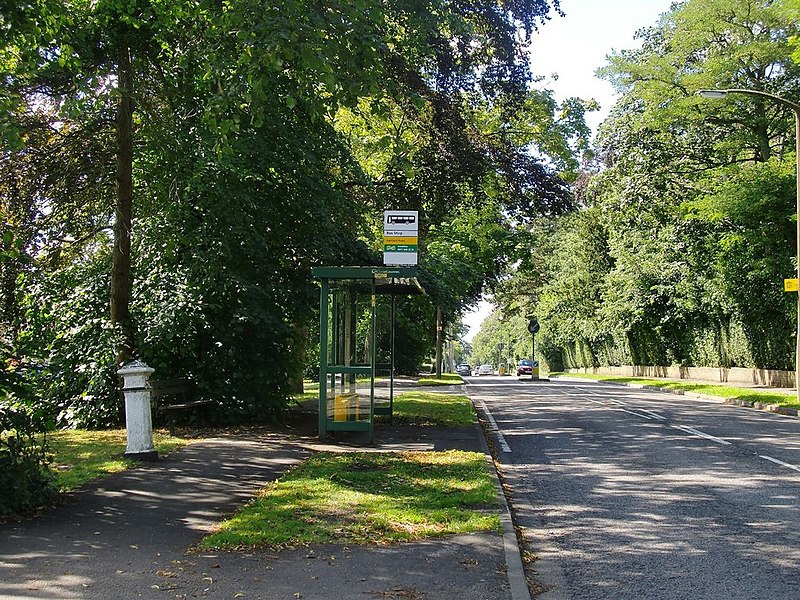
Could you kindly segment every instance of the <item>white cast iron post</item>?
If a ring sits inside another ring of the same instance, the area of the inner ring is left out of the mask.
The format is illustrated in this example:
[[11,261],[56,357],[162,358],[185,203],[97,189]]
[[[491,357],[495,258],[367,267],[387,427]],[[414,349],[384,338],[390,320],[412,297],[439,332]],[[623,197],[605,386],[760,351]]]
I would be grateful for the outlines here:
[[127,447],[124,455],[130,458],[153,461],[158,459],[158,454],[153,445],[153,435],[149,378],[154,369],[139,361],[134,361],[124,365],[116,372],[124,378],[123,389],[125,398],[125,405],[127,440]]

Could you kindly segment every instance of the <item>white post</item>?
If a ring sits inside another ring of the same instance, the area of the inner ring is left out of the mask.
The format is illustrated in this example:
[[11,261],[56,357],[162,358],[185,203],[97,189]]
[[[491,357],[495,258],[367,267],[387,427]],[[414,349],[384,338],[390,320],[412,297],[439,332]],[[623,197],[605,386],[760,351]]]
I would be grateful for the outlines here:
[[141,460],[158,460],[158,454],[153,445],[153,434],[151,408],[151,394],[148,380],[154,369],[139,361],[133,361],[125,365],[116,372],[124,378],[123,387],[125,398],[125,405],[127,440],[126,457]]

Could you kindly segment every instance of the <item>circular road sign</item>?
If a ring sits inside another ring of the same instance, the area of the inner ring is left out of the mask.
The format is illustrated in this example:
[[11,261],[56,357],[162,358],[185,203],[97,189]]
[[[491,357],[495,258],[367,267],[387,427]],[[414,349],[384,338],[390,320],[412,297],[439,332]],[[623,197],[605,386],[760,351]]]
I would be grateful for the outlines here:
[[540,329],[540,325],[537,319],[533,318],[531,318],[528,326],[528,330],[532,335],[538,333]]

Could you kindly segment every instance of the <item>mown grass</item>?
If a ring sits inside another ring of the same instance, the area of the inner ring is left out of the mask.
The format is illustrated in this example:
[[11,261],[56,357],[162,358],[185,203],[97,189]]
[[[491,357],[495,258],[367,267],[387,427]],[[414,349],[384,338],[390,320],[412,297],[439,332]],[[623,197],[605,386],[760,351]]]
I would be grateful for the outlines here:
[[450,373],[442,373],[441,378],[437,378],[434,376],[421,378],[417,381],[417,385],[431,386],[440,385],[459,385],[464,383],[464,380],[458,374]]
[[[127,469],[138,463],[123,457],[127,443],[125,429],[99,431],[77,430],[64,430],[47,434],[50,452],[53,456],[51,467],[55,473],[57,486],[60,491],[65,492],[79,487],[90,480]],[[160,454],[164,454],[188,444],[190,440],[171,436],[165,432],[155,431],[154,436],[154,447]]]
[[483,454],[459,451],[440,452],[372,453],[319,453],[262,491],[261,495],[201,542],[200,549],[237,548],[258,546],[279,547],[326,543],[369,544],[416,540],[428,537],[480,531],[500,531],[495,487]]
[[[409,391],[400,394],[394,399],[393,408],[393,416],[395,424],[421,426],[460,427],[467,427],[476,422],[474,409],[472,403],[466,396],[420,391]],[[385,421],[388,417],[379,417],[379,422]]]
[[800,409],[795,391],[790,390],[774,389],[767,390],[737,387],[728,385],[702,382],[689,382],[632,377],[610,376],[579,373],[557,373],[550,373],[551,377],[564,376],[598,380],[616,383],[630,383],[680,391],[691,392],[723,398],[729,398],[744,401],[779,405],[788,408]]

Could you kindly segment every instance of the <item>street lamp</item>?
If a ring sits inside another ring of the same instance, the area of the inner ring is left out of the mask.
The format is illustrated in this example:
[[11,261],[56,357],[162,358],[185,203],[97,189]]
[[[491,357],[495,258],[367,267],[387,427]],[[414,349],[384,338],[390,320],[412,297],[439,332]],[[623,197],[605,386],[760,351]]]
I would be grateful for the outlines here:
[[[795,115],[796,161],[797,171],[796,212],[797,218],[796,231],[797,275],[800,280],[800,104],[791,101],[773,94],[757,90],[734,88],[727,89],[712,89],[700,90],[696,93],[707,98],[723,98],[730,94],[740,94],[767,98],[792,110]],[[795,372],[795,383],[797,390],[797,399],[800,404],[800,292],[798,292],[797,309],[796,351]]]

